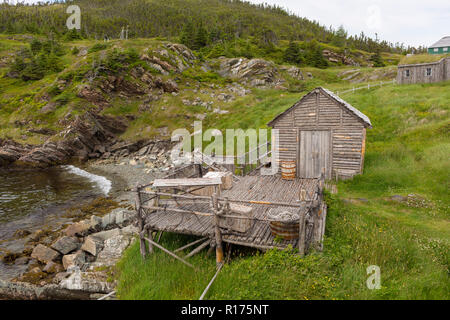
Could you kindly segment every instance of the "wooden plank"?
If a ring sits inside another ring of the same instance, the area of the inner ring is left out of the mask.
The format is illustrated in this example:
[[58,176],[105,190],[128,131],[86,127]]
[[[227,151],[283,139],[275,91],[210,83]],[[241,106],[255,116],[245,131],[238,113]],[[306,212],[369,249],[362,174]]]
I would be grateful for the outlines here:
[[207,237],[204,237],[202,238],[190,243],[175,250],[174,249],[174,253],[185,250],[186,249],[199,243],[208,239]]
[[203,292],[199,299],[199,300],[203,300],[210,288],[213,283],[217,277],[217,276],[221,270],[223,266],[223,264],[221,264],[218,268],[215,274]]
[[153,187],[181,187],[186,186],[184,187],[205,186],[210,186],[221,185],[222,182],[221,178],[193,178],[189,179],[155,179],[153,185]]
[[205,241],[205,242],[200,245],[187,255],[183,258],[186,259],[187,259],[198,253],[209,245],[210,241],[208,240]]
[[182,258],[181,258],[172,252],[168,250],[162,246],[155,242],[147,238],[144,238],[158,248],[162,250],[164,252],[176,259],[180,261],[186,265],[194,269],[196,269],[193,265],[189,263]]

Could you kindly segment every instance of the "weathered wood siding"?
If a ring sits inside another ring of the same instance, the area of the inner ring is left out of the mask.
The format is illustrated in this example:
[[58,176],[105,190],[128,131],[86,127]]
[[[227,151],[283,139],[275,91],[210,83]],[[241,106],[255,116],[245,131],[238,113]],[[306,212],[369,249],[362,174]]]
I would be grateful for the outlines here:
[[[417,64],[411,65],[399,65],[398,68],[397,82],[400,84],[429,83],[439,82],[443,81],[450,80],[450,72],[449,68],[450,62],[450,58],[444,58],[437,62]],[[427,75],[427,69],[431,69],[431,75]],[[407,71],[409,71],[409,76],[407,76]]]
[[362,121],[332,98],[320,91],[311,95],[299,103],[289,112],[277,119],[273,125],[274,128],[279,130],[280,141],[279,146],[279,161],[296,161],[299,169],[301,131],[330,131],[331,143],[329,144],[331,157],[328,178],[334,177],[335,169],[349,170],[356,174],[361,173],[363,160],[365,132],[365,127]]
[[450,80],[450,58],[446,58],[444,61],[444,80]]

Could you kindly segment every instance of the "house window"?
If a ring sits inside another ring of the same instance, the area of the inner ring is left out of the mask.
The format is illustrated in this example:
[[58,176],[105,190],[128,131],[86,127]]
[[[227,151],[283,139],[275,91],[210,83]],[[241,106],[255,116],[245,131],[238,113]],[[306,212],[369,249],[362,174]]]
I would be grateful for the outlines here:
[[444,50],[442,51],[447,52],[448,51],[448,47],[446,47],[442,49]]
[[408,69],[406,70],[405,71],[405,76],[408,77],[410,76],[410,70]]
[[434,48],[434,52],[438,52],[439,50],[439,48]]
[[431,68],[427,68],[426,71],[426,76],[431,76],[432,74],[432,69]]

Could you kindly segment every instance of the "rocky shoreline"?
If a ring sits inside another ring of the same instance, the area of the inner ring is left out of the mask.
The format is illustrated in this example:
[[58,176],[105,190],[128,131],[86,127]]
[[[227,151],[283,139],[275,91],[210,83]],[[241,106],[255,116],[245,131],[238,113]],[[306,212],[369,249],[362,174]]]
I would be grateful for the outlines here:
[[[39,230],[32,233],[22,229],[17,236],[26,239],[28,245],[22,253],[6,254],[2,259],[10,264],[25,267],[26,271],[20,276],[10,281],[0,280],[0,299],[96,299],[113,291],[116,284],[114,280],[114,266],[128,247],[134,242],[136,229],[135,224],[134,195],[130,190],[137,184],[149,183],[153,178],[164,175],[173,167],[168,158],[168,142],[144,142],[140,149],[130,152],[125,143],[109,158],[89,161],[85,169],[90,172],[104,176],[113,182],[113,189],[109,197],[96,199],[88,205],[72,208],[73,223],[51,230]],[[114,295],[107,299],[115,299]]]

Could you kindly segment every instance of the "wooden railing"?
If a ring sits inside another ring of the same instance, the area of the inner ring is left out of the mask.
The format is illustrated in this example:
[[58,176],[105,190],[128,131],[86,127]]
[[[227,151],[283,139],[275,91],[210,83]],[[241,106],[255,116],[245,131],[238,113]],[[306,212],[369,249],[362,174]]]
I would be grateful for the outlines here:
[[337,95],[341,95],[347,93],[354,93],[359,90],[368,89],[368,90],[375,87],[381,87],[384,85],[392,85],[397,83],[396,79],[392,79],[394,80],[384,82],[382,81],[378,82],[380,83],[367,83],[366,85],[358,87],[354,87],[349,89],[336,91],[335,94]]
[[[250,220],[252,225],[257,221],[269,224],[270,222],[275,220],[264,217],[248,217],[244,215],[233,214],[230,210],[229,204],[233,203],[256,206],[287,207],[296,208],[300,217],[299,224],[298,250],[301,255],[305,255],[314,238],[318,243],[322,241],[325,216],[321,216],[321,213],[324,209],[323,197],[324,183],[324,175],[322,174],[318,182],[317,189],[311,194],[305,196],[303,191],[299,189],[299,197],[302,198],[299,203],[291,203],[272,201],[259,201],[248,199],[235,199],[224,197],[220,197],[220,189],[216,188],[213,196],[201,196],[192,194],[192,190],[182,190],[179,188],[173,188],[173,193],[156,191],[151,191],[144,186],[139,186],[135,189],[136,199],[136,205],[140,244],[140,251],[142,256],[145,257],[147,252],[151,254],[155,242],[152,235],[154,226],[145,223],[147,215],[157,211],[172,212],[182,215],[194,215],[200,217],[213,217],[214,239],[216,250],[217,261],[218,265],[223,262],[222,236],[222,232],[219,220],[222,217],[230,219],[245,220]],[[161,205],[161,201],[167,201],[167,199],[171,199],[178,204],[185,202],[200,204],[209,204],[210,211],[208,212],[189,210],[178,207],[165,205]],[[307,226],[311,224],[311,232],[307,236]],[[146,241],[148,244],[148,251],[146,248]],[[250,245],[247,243],[242,243],[242,245]],[[207,246],[203,242],[202,247]]]

